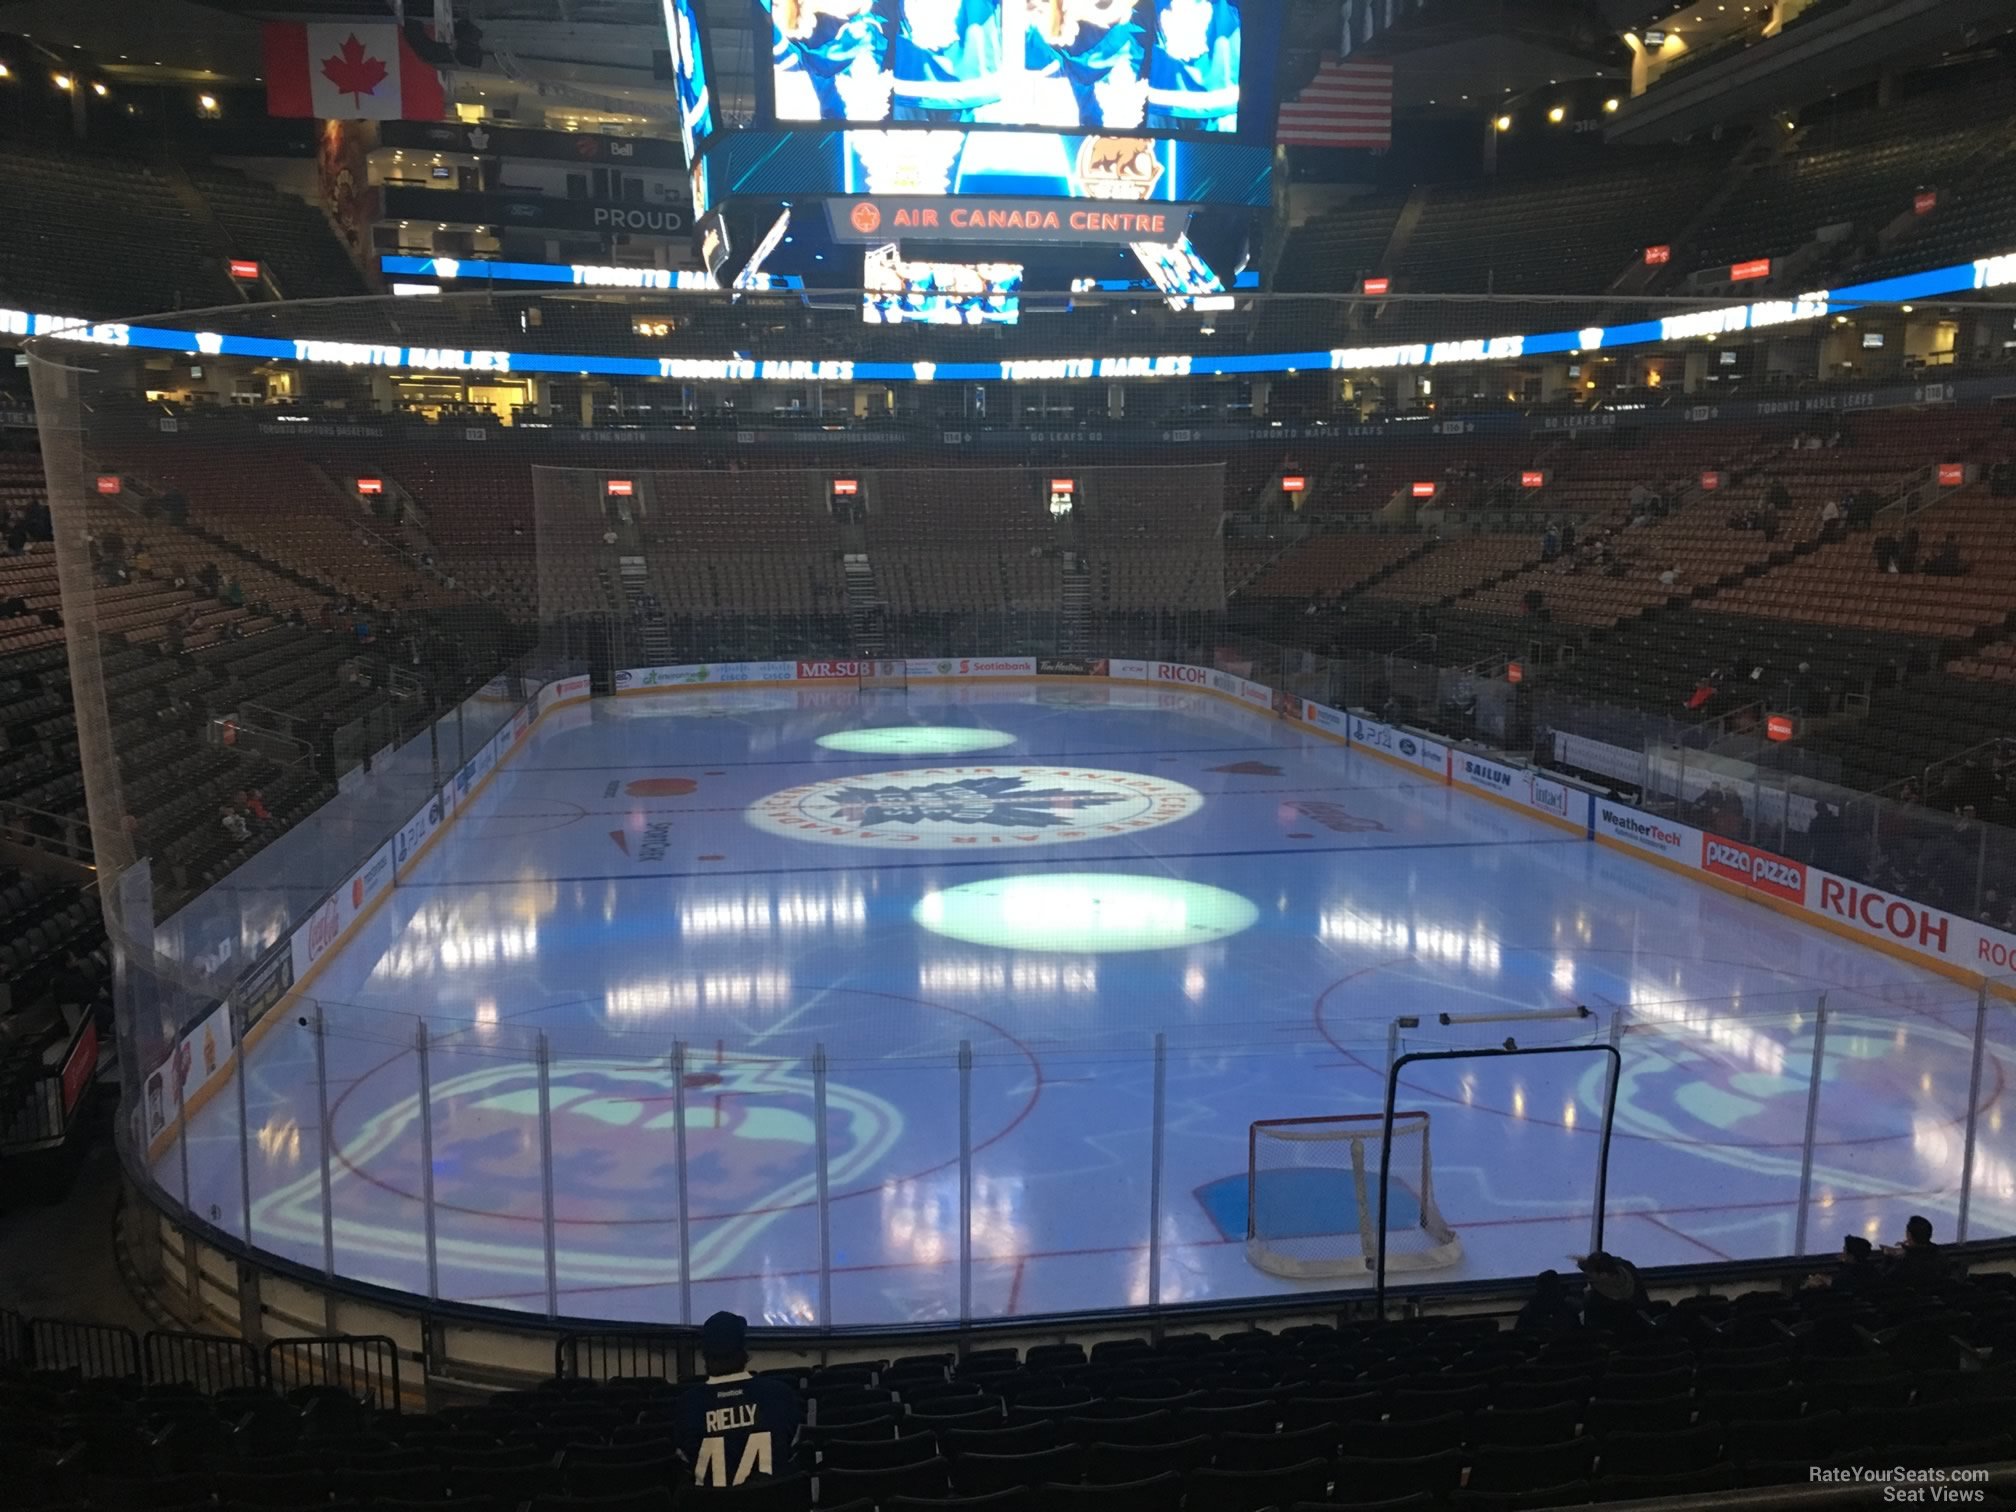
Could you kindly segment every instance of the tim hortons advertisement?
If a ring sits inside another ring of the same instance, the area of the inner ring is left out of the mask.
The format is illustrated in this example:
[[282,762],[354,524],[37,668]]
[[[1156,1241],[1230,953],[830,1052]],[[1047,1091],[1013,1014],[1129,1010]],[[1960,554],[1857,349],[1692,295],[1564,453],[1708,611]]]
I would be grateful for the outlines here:
[[581,675],[560,680],[547,685],[541,690],[537,703],[539,712],[543,713],[554,705],[567,700],[586,698],[590,695],[591,684],[589,676]]
[[1104,677],[1108,675],[1108,665],[1107,660],[1081,657],[1049,657],[1036,659],[1036,671],[1040,676]]
[[1600,798],[1596,803],[1596,829],[1599,837],[1607,836],[1632,847],[1660,855],[1692,862],[1698,854],[1700,832],[1677,822],[1645,814]]
[[1741,842],[1703,832],[1701,870],[1789,902],[1804,903],[1807,884],[1807,870],[1803,865]]

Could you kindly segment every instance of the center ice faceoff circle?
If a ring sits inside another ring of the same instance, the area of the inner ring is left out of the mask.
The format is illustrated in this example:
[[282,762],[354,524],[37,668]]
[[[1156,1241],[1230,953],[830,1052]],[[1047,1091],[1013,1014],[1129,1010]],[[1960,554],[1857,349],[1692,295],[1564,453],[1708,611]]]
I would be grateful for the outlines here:
[[1137,773],[1066,766],[1001,765],[928,767],[838,778],[786,789],[760,800],[746,811],[747,821],[760,830],[822,843],[910,849],[1029,848],[1116,838],[1168,825],[1197,813],[1204,796],[1186,785]]
[[845,753],[872,755],[921,756],[960,755],[998,749],[1016,743],[1017,736],[996,730],[943,726],[899,726],[839,731],[819,737],[816,743],[824,748]]

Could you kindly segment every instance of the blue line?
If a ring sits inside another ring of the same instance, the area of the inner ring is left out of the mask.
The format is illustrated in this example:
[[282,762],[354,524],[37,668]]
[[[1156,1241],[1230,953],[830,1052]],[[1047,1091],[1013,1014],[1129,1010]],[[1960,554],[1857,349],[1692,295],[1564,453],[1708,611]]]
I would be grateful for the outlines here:
[[[589,874],[540,878],[543,883],[616,883],[689,878],[744,877],[841,872],[919,870],[1029,866],[1054,867],[1060,864],[1059,852],[1054,849],[1042,858],[990,855],[982,857],[889,863],[866,862],[849,865],[772,867],[694,871]],[[1532,838],[1513,840],[1488,840],[1331,847],[1292,847],[1172,853],[1162,852],[1083,857],[1067,852],[1075,870],[1079,864],[1160,864],[1181,860],[1279,856],[1349,855],[1399,851],[1431,851],[1549,845],[1578,845],[1586,843],[1578,838]],[[399,885],[405,888],[427,887],[437,889],[515,885],[525,880],[521,875],[505,878],[428,881],[404,880]]]

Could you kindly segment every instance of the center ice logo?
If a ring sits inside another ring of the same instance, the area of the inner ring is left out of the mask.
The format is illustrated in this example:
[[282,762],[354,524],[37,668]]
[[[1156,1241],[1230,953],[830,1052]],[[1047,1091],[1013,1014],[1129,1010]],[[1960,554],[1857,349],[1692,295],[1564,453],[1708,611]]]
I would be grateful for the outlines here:
[[1048,767],[988,767],[984,768],[930,768],[827,781],[775,793],[748,809],[746,818],[759,829],[825,843],[933,847],[1065,844],[1137,832],[1183,819],[1202,807],[1202,795],[1187,786],[1133,773]]
[[[801,1223],[817,1192],[814,1085],[807,1066],[796,1060],[729,1052],[694,1058],[677,1090],[668,1065],[608,1059],[557,1059],[550,1068],[553,1168],[562,1274],[568,1285],[653,1285],[677,1281],[677,1159],[683,1095],[693,1274],[720,1274],[767,1228],[786,1219]],[[542,1282],[538,1069],[527,1060],[444,1078],[433,1085],[434,1171],[441,1262],[475,1272],[502,1297]],[[386,1207],[387,1190],[404,1200],[417,1192],[423,1151],[417,1094],[390,1106],[353,1133],[341,1127],[332,1191],[347,1262],[371,1257],[424,1264],[424,1230],[402,1201]],[[870,1177],[902,1137],[905,1119],[891,1103],[833,1078],[827,1085],[829,1184],[836,1195]],[[263,1238],[320,1244],[319,1172],[261,1198],[254,1213]],[[437,1050],[437,1068],[452,1066],[455,1058]]]

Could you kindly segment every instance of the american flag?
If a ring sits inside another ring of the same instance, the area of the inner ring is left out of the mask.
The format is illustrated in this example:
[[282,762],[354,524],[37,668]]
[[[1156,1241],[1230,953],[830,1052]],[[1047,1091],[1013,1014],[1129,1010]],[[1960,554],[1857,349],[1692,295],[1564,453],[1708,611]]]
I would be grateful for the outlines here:
[[1393,69],[1389,63],[1341,62],[1326,57],[1313,79],[1293,101],[1284,102],[1280,109],[1278,138],[1283,145],[1373,149],[1390,148],[1393,98]]

